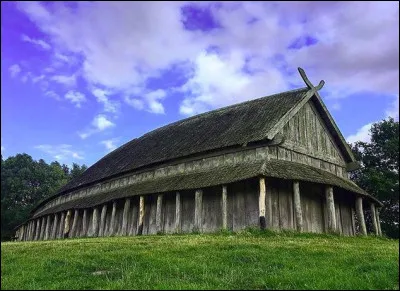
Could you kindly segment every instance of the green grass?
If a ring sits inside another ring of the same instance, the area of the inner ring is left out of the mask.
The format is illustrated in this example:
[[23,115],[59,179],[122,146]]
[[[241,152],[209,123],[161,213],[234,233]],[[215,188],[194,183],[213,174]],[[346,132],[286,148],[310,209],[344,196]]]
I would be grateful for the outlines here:
[[1,243],[1,281],[2,289],[399,289],[399,240],[371,237],[341,237],[334,235],[297,234],[288,232],[277,233],[248,230],[240,233],[223,232],[215,234],[163,235],[132,237],[94,238],[36,242],[15,242]]

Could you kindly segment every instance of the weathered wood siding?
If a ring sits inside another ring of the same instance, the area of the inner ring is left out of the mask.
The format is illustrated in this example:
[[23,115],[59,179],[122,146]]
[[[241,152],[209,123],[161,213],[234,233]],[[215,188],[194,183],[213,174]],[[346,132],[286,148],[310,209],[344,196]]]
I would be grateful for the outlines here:
[[346,163],[341,153],[332,136],[317,112],[313,104],[309,101],[290,119],[281,132],[285,138],[284,142],[277,151],[278,158],[288,160],[306,163],[331,172],[342,177],[348,177],[345,168]]

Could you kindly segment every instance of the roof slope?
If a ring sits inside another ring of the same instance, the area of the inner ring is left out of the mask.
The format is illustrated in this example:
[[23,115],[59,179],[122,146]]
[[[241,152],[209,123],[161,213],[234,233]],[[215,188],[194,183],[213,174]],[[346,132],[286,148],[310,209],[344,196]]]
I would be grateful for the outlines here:
[[262,140],[266,139],[268,133],[284,115],[306,97],[308,88],[294,90],[237,104],[191,117],[165,126],[150,132],[125,144],[104,157],[89,168],[80,176],[70,182],[59,190],[60,193],[113,176],[149,165],[186,156],[193,154]]
[[187,174],[179,174],[172,176],[162,177],[141,182],[129,186],[123,187],[70,201],[57,205],[35,215],[31,219],[42,216],[46,214],[77,208],[87,208],[102,204],[112,200],[137,195],[175,191],[195,189],[235,182],[263,175],[264,176],[285,179],[305,181],[331,185],[359,194],[381,205],[382,205],[377,199],[369,195],[353,182],[337,176],[329,172],[307,165],[293,162],[278,160],[263,161],[220,166],[212,169],[205,169]]

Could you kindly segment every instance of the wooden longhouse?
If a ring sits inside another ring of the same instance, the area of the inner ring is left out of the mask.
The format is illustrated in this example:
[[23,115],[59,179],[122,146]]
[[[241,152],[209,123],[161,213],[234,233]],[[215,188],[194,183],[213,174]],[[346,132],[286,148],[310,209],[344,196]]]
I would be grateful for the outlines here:
[[380,202],[348,179],[348,172],[357,168],[358,164],[318,93],[324,82],[314,87],[307,78],[303,70],[299,69],[307,87],[249,101],[201,114],[173,123],[150,132],[121,146],[98,161],[81,175],[60,189],[58,193],[37,205],[28,220],[16,229],[17,240],[43,240],[64,238],[124,235],[138,235],[197,231],[210,232],[226,229],[237,231],[250,226],[277,230],[284,229],[294,229],[303,232],[335,232],[345,235],[356,235],[356,216],[361,234],[367,235],[363,210],[367,207],[371,209],[373,229],[376,235],[381,235],[379,215]]

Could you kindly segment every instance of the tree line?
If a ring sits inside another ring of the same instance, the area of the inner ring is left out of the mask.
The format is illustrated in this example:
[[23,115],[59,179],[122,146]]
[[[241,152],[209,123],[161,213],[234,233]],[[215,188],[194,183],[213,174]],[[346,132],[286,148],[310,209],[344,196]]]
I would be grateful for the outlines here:
[[1,240],[8,240],[12,237],[15,227],[26,220],[29,216],[32,209],[41,201],[57,192],[57,190],[68,182],[81,174],[87,169],[87,165],[80,165],[73,163],[71,168],[64,164],[62,166],[57,160],[48,164],[42,159],[36,161],[29,155],[25,153],[11,156],[4,160],[1,154]]
[[[84,165],[80,166],[74,162],[71,169],[66,164],[62,165],[56,161],[48,164],[43,160],[35,161],[27,153],[9,157],[5,161],[1,155],[1,236],[2,240],[10,239],[13,234],[13,229],[28,218],[31,211],[40,201],[56,193],[58,189],[74,178],[80,175],[88,168]],[[374,196],[384,204],[380,213],[382,231],[387,237],[399,238],[399,122],[391,118],[372,124],[370,131],[371,139],[368,143],[359,141],[350,146],[361,167],[351,173],[351,179],[370,194]],[[370,219],[366,209],[366,220]]]

